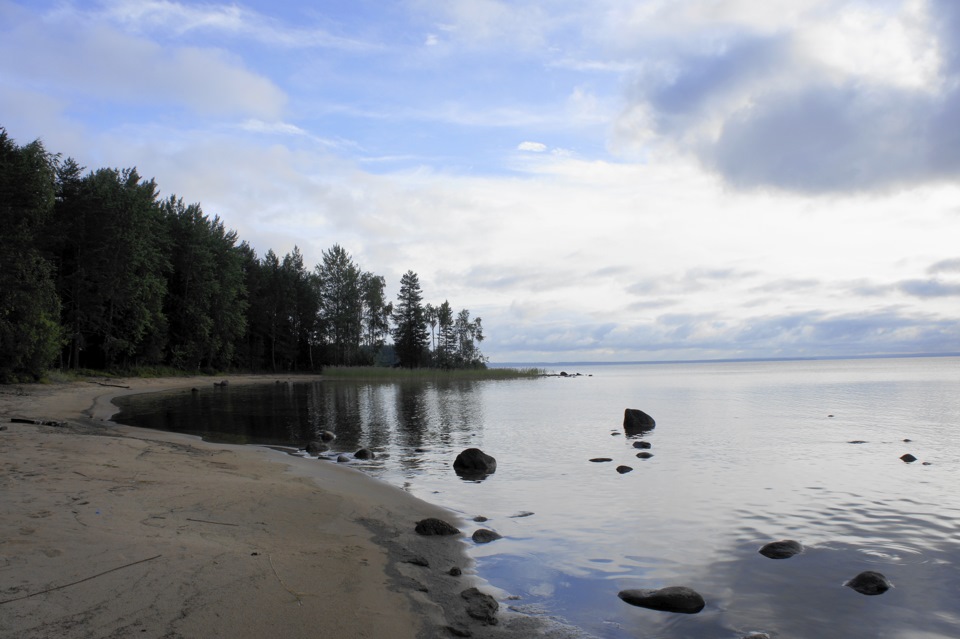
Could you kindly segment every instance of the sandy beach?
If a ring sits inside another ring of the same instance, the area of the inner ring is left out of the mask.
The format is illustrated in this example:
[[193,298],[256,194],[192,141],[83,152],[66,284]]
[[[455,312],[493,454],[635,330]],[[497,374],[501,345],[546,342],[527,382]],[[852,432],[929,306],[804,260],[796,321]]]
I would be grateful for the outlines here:
[[[213,384],[213,379],[170,378],[87,381],[0,387],[0,637],[36,638],[313,638],[498,637],[569,636],[545,627],[539,619],[501,610],[494,626],[470,617],[460,593],[477,584],[461,537],[424,537],[413,532],[417,520],[436,516],[464,528],[454,515],[350,468],[258,447],[209,444],[196,438],[123,426],[108,421],[115,409],[109,400],[119,395]],[[238,376],[228,378],[231,384],[272,383],[277,377]],[[449,573],[455,566],[464,572],[458,577]],[[18,423],[14,419],[56,423]]]

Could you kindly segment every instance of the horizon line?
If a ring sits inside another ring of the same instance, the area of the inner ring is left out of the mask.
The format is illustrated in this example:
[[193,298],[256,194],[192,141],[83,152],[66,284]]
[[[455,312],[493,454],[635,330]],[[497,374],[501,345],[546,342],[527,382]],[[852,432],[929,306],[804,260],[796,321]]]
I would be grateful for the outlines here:
[[563,366],[586,365],[595,366],[618,365],[696,364],[713,363],[799,361],[824,361],[876,359],[898,359],[952,357],[960,357],[960,352],[941,353],[885,354],[868,355],[800,356],[726,358],[678,360],[637,360],[615,361],[573,360],[555,362],[541,361],[521,361],[489,362],[489,366],[498,367],[525,366]]

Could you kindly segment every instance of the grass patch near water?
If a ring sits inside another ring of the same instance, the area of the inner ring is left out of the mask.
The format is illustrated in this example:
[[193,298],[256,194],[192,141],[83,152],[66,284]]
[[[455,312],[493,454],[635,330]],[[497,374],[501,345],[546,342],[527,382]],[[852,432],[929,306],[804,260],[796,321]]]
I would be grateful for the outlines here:
[[324,377],[331,379],[400,381],[407,380],[430,380],[434,379],[449,380],[503,380],[541,377],[546,374],[543,369],[531,368],[497,368],[475,369],[459,369],[447,370],[427,368],[407,369],[403,368],[371,367],[325,367],[322,373]]

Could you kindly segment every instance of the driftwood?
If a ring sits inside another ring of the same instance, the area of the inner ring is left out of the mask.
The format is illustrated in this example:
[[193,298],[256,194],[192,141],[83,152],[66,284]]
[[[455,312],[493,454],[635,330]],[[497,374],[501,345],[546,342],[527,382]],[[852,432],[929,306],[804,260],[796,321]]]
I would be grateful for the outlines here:
[[40,420],[24,418],[11,418],[10,423],[17,423],[58,427],[62,426],[66,423],[52,420]]
[[89,381],[88,383],[96,384],[107,387],[113,387],[125,389],[130,389],[130,386],[106,383],[94,381]]
[[196,522],[212,524],[230,526],[237,526],[239,525],[234,523],[220,522],[207,520],[190,518],[186,518],[187,521],[191,521]]
[[0,605],[22,600],[43,594],[66,588],[83,583],[107,574],[129,567],[157,559],[163,555],[157,555],[152,557],[123,565],[74,582],[51,588],[41,591],[10,599],[0,601]]

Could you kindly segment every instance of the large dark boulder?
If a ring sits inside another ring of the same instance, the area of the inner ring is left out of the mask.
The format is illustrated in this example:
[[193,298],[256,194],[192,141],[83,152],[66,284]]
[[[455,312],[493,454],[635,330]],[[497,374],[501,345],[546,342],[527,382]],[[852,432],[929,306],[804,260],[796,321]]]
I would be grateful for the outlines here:
[[362,448],[357,451],[354,454],[355,459],[364,460],[371,460],[375,458],[375,454],[367,448]]
[[476,588],[471,588],[461,592],[461,596],[466,602],[466,611],[468,615],[486,625],[496,625],[497,621],[496,614],[498,610],[499,606],[498,602],[491,596],[480,591]]
[[460,530],[443,520],[436,518],[427,518],[416,523],[415,532],[421,535],[428,536],[433,536],[452,535],[459,534]]
[[917,458],[913,455],[909,453],[905,454],[900,457],[901,460],[907,463],[911,463],[917,460]]
[[793,540],[782,540],[773,542],[766,544],[759,549],[759,553],[771,559],[786,559],[802,552],[803,548],[801,544]]
[[701,595],[688,587],[680,586],[672,586],[654,590],[644,589],[635,589],[619,591],[618,596],[625,602],[632,605],[660,611],[694,614],[699,612],[705,607],[705,602]]
[[882,594],[891,588],[892,584],[883,574],[872,571],[864,571],[845,583],[844,585],[864,595],[878,595]]
[[496,459],[477,448],[471,448],[465,450],[458,454],[453,464],[453,468],[459,476],[469,478],[482,478],[495,472],[497,467]]
[[625,409],[623,425],[624,429],[628,435],[633,434],[641,434],[653,429],[656,424],[655,420],[649,415],[638,409],[629,409]]

